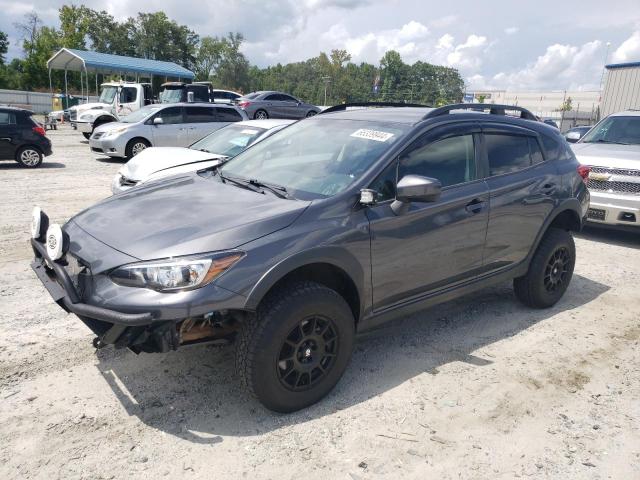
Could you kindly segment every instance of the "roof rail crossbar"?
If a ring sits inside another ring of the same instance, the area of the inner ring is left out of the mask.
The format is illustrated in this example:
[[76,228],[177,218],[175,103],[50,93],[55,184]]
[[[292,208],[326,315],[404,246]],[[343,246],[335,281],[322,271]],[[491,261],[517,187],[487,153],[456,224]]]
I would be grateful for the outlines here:
[[345,103],[336,105],[323,110],[320,114],[336,112],[340,111],[344,111],[350,107],[413,107],[432,108],[426,105],[410,103],[392,102],[353,102],[349,103]]
[[484,111],[489,110],[489,113],[495,115],[506,115],[507,110],[520,112],[520,118],[537,121],[539,120],[534,114],[527,109],[517,106],[497,104],[473,103],[465,103],[461,104],[453,104],[437,108],[427,113],[423,118],[424,120],[447,114],[454,110],[479,110]]

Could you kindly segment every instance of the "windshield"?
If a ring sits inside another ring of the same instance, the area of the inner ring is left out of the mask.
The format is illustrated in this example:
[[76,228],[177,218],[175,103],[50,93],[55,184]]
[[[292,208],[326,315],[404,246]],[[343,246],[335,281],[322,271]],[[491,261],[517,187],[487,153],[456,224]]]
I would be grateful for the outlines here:
[[259,136],[267,130],[260,128],[233,124],[216,131],[212,133],[190,146],[191,149],[199,150],[203,150],[210,153],[219,154],[228,157],[234,157],[242,151],[249,145]]
[[306,199],[329,197],[342,191],[359,178],[376,160],[402,137],[410,126],[353,120],[336,120],[308,119],[292,125],[241,153],[222,168],[222,175],[244,179],[254,179],[264,183],[269,183],[283,186],[294,196]]
[[161,108],[159,105],[150,105],[144,107],[125,116],[118,120],[123,123],[136,123],[141,121],[157,111]]
[[118,88],[115,86],[104,86],[99,99],[99,103],[112,104],[115,98]]
[[160,92],[159,97],[160,103],[178,103],[182,101],[182,96],[183,88],[179,87],[174,88],[166,88]]
[[586,134],[583,138],[581,143],[593,143],[600,142],[605,143],[628,144],[640,144],[640,116],[616,116],[606,118]]

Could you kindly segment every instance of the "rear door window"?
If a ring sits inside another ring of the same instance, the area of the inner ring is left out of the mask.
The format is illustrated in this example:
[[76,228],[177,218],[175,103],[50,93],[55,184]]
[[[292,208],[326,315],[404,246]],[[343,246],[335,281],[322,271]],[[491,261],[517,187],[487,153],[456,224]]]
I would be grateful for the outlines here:
[[231,108],[217,108],[218,117],[218,121],[223,122],[234,122],[241,121],[242,117],[235,109]]
[[533,165],[544,162],[544,158],[539,143],[537,139],[533,137],[529,137],[529,144],[531,159],[531,164]]
[[16,118],[15,113],[11,112],[4,111],[0,111],[0,125],[9,125],[16,124]]
[[489,172],[490,176],[495,176],[515,172],[531,166],[531,157],[528,137],[521,135],[485,134],[485,142],[489,166]]
[[216,113],[214,108],[206,107],[195,107],[187,106],[186,109],[186,114],[185,123],[207,123],[214,122],[218,121],[216,117]]

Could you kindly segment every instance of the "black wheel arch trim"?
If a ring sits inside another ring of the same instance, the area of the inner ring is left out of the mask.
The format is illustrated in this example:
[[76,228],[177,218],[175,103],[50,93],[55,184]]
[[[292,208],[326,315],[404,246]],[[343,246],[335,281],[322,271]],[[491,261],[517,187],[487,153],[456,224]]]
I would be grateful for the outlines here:
[[542,239],[556,218],[560,215],[567,211],[574,213],[577,217],[579,222],[579,230],[581,230],[584,224],[586,212],[582,212],[582,205],[577,198],[567,198],[555,207],[545,220],[543,226],[539,231],[535,240],[533,243],[526,260],[526,264],[529,264],[539,245]]
[[362,318],[364,312],[369,305],[367,281],[370,281],[370,272],[366,272],[356,258],[345,249],[337,246],[324,246],[302,251],[284,259],[272,267],[260,277],[247,296],[244,308],[252,311],[256,310],[261,301],[274,285],[294,271],[300,268],[317,264],[327,264],[340,270],[351,280],[357,291],[359,298],[360,307],[359,318]]

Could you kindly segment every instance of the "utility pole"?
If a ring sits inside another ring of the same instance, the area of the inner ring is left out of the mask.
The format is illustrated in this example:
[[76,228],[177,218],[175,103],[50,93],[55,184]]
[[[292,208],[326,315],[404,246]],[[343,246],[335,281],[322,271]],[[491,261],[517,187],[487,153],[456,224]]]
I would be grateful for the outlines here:
[[410,96],[410,103],[413,103],[413,90],[414,86],[418,85],[414,83],[413,83],[409,85],[411,86]]
[[599,89],[600,91],[600,95],[602,96],[603,81],[606,68],[606,65],[608,61],[609,51],[611,43],[607,41],[606,46],[606,51],[602,70]]
[[322,79],[324,82],[324,106],[327,106],[327,88],[329,84],[331,81],[331,77],[327,76],[323,76]]

